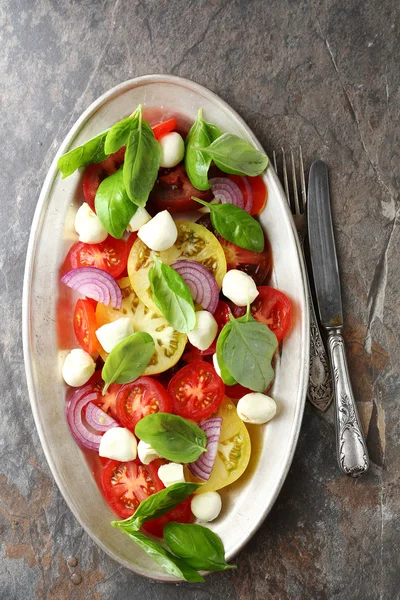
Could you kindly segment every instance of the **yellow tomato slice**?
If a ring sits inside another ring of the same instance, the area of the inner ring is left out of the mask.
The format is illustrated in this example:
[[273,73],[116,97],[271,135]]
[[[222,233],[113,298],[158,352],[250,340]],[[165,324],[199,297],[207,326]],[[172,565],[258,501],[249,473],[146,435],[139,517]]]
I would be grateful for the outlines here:
[[[232,401],[225,397],[216,415],[223,418],[217,456],[210,478],[207,482],[198,489],[196,493],[203,493],[218,490],[229,485],[235,481],[243,474],[247,467],[250,459],[251,451],[251,446],[250,437],[246,427],[242,420],[238,417],[236,408]],[[192,481],[201,482],[202,480],[193,477],[189,470],[186,468],[185,479]]]
[[178,260],[193,260],[201,263],[212,273],[217,282],[219,289],[221,289],[223,277],[226,273],[226,261],[223,249],[216,237],[202,225],[188,221],[177,221],[178,237],[176,243],[168,250],[161,252],[152,251],[138,238],[133,245],[128,260],[128,272],[132,287],[142,302],[154,310],[158,310],[151,297],[151,291],[148,276],[149,270],[153,264],[153,255],[157,255],[164,263],[170,265]]
[[[149,364],[144,371],[143,375],[154,375],[165,371],[175,365],[183,353],[187,340],[187,336],[174,330],[160,313],[144,305],[139,299],[131,287],[129,278],[124,278],[118,281],[123,295],[122,308],[118,310],[98,303],[96,310],[97,328],[123,317],[130,318],[135,332],[142,331],[149,333],[155,341],[155,352]],[[99,351],[104,361],[108,355],[100,345]]]

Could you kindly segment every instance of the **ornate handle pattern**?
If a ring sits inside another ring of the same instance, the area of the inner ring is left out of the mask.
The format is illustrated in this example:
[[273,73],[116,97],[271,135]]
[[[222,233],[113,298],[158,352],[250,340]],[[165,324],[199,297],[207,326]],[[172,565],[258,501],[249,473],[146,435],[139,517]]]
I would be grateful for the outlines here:
[[358,477],[369,469],[369,457],[357,410],[351,386],[344,349],[344,341],[339,328],[328,331],[328,345],[334,379],[335,413],[336,419],[337,450],[339,466],[344,473],[352,477]]

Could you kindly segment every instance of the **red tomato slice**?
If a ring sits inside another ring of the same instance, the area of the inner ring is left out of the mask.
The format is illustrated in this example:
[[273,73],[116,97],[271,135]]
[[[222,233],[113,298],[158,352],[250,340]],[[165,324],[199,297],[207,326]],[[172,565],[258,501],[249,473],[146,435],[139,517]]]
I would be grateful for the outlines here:
[[172,399],[174,412],[182,417],[195,420],[202,420],[207,418],[218,408],[222,401],[224,396],[225,386],[212,365],[204,361],[199,361],[187,365],[175,374],[168,386],[168,392]]
[[154,135],[157,140],[159,140],[168,133],[175,130],[176,128],[176,118],[174,117],[172,118],[154,125],[151,127],[153,131]]
[[104,382],[101,375],[102,369],[98,369],[86,385],[92,384],[93,390],[97,392],[97,398],[96,405],[111,416],[118,421],[118,417],[116,407],[116,401],[118,393],[122,385],[115,383],[111,384],[104,395],[102,393]]
[[122,425],[134,432],[135,427],[138,421],[147,415],[159,412],[172,412],[172,402],[165,388],[156,380],[150,377],[142,376],[135,381],[124,385],[120,389],[116,401],[116,407],[118,419]]
[[227,397],[231,399],[239,399],[245,395],[254,391],[245,387],[238,383],[232,386],[226,386],[225,391]]
[[[249,182],[252,189],[253,198],[253,202],[252,209],[250,215],[259,215],[264,208],[266,204],[267,198],[267,188],[261,176],[256,176],[254,177],[247,177],[248,182]],[[248,194],[247,189],[243,182],[243,177],[236,175],[228,175],[228,177],[236,183],[237,183],[243,194],[246,206],[248,199]]]
[[112,460],[108,461],[104,467],[101,478],[102,487],[107,501],[113,510],[123,519],[130,517],[135,511],[140,503],[148,497],[164,488],[162,483],[157,474],[159,465],[159,460],[154,461],[148,465],[143,465],[137,460],[124,463]]
[[[291,324],[291,303],[288,297],[280,291],[274,288],[266,286],[257,287],[259,295],[251,305],[251,314],[256,320],[267,325],[276,336],[279,343],[285,336]],[[239,307],[232,304],[232,311],[235,318],[244,315],[246,311],[245,307]]]
[[217,235],[217,237],[224,250],[227,263],[227,270],[236,269],[243,271],[252,277],[256,285],[260,285],[264,282],[271,270],[272,264],[272,253],[268,239],[265,236],[265,246],[263,252],[259,253],[241,248],[232,243]]
[[118,152],[111,155],[104,161],[100,163],[89,165],[85,170],[83,178],[83,192],[86,201],[95,213],[95,196],[100,183],[108,176],[116,172],[123,162],[124,159],[125,147],[122,147]]
[[98,341],[95,332],[97,328],[97,324],[95,310],[91,302],[80,298],[77,302],[75,307],[73,320],[75,335],[81,347],[90,354],[94,353],[98,348]]
[[181,163],[174,168],[166,170],[158,178],[149,197],[150,201],[156,209],[160,211],[167,210],[172,213],[194,210],[198,209],[200,205],[190,198],[193,196],[206,200],[211,200],[213,196],[210,191],[200,191],[193,187],[188,179],[184,165]]
[[65,260],[64,265],[69,265],[73,268],[85,266],[90,266],[99,268],[105,271],[115,278],[119,277],[126,267],[127,261],[127,252],[125,240],[118,240],[108,235],[105,241],[99,244],[88,244],[81,242],[75,243],[71,248]]
[[143,527],[147,532],[157,537],[162,538],[163,536],[163,529],[166,524],[170,522],[186,523],[190,523],[194,521],[194,516],[191,510],[191,502],[192,496],[183,501],[170,511],[164,515],[155,519],[149,521],[144,524]]

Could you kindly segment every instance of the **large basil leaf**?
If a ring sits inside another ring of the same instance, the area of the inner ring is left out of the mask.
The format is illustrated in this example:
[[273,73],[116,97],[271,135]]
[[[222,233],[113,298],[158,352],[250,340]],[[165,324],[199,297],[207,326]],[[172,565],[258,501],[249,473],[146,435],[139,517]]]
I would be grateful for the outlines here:
[[224,326],[219,335],[217,340],[216,349],[217,360],[219,368],[221,373],[221,377],[224,383],[229,386],[235,385],[237,382],[232,376],[229,372],[225,364],[223,356],[223,350],[225,341],[232,328],[232,323],[230,322]]
[[208,190],[211,186],[208,180],[208,172],[212,158],[201,151],[197,148],[206,148],[221,135],[220,130],[214,125],[203,120],[203,110],[200,109],[196,120],[192,126],[185,140],[186,149],[185,154],[185,168],[192,185],[199,190]]
[[209,529],[197,524],[184,524],[176,522],[171,522],[165,525],[163,532],[165,541],[171,551],[183,560],[188,565],[196,570],[221,571],[236,568],[236,565],[230,565],[226,563],[224,547],[220,538]]
[[152,358],[155,348],[155,344],[151,335],[145,332],[138,332],[129,336],[118,344],[110,353],[105,362],[102,372],[102,377],[105,383],[103,390],[104,395],[110,384],[115,382],[122,384],[131,382],[137,379],[143,372]]
[[96,212],[104,228],[115,238],[120,239],[124,233],[130,221],[138,207],[131,202],[126,192],[123,177],[123,172],[121,168],[115,173],[102,181],[96,193],[95,200],[95,204]]
[[64,178],[72,174],[78,168],[94,163],[99,163],[106,159],[108,155],[105,153],[104,146],[105,140],[109,130],[101,133],[84,144],[76,148],[65,154],[58,159],[58,167],[62,173],[62,177]]
[[171,461],[181,463],[190,463],[196,461],[203,452],[206,452],[207,438],[205,432],[199,427],[193,423],[179,416],[167,413],[160,412],[148,415],[139,421],[135,428],[135,435],[140,439],[151,445],[160,456]]
[[276,336],[266,325],[255,320],[249,314],[237,319],[231,319],[232,326],[223,345],[223,361],[232,377],[243,386],[258,392],[264,392],[274,377],[274,371],[271,365],[271,361],[278,344]]
[[110,129],[107,134],[104,147],[105,151],[109,154],[115,153],[127,143],[130,132],[138,117],[137,113],[141,106],[140,106],[132,115],[115,123]]
[[156,180],[161,159],[161,146],[155,138],[152,130],[150,126],[142,117],[141,106],[137,112],[137,117],[132,124],[132,128],[126,143],[126,147],[123,170],[125,187],[128,195],[132,202],[139,206],[145,206],[150,192]]
[[127,535],[148,554],[150,558],[160,566],[168,573],[180,579],[184,579],[190,582],[204,582],[204,578],[195,570],[188,566],[185,562],[173,555],[156,542],[152,541],[140,532],[124,530]]
[[202,152],[213,160],[217,167],[226,173],[248,176],[253,176],[260,175],[266,168],[268,164],[268,157],[256,149],[250,144],[236,135],[225,133],[212,142],[210,145],[201,149]]
[[113,526],[126,530],[135,531],[139,530],[145,522],[159,517],[170,511],[196,491],[202,484],[186,482],[187,483],[176,483],[150,496],[141,502],[134,514],[130,517],[124,520],[111,522]]
[[263,251],[265,242],[264,235],[260,223],[252,217],[244,210],[232,204],[214,204],[208,203],[193,196],[192,198],[210,209],[210,214],[212,225],[222,237],[242,248],[254,251],[259,253]]
[[193,300],[187,285],[179,274],[172,268],[161,261],[157,256],[153,256],[154,264],[150,269],[148,275],[151,287],[152,297],[155,303],[165,318],[175,330],[184,333],[190,332],[195,326],[196,320]]

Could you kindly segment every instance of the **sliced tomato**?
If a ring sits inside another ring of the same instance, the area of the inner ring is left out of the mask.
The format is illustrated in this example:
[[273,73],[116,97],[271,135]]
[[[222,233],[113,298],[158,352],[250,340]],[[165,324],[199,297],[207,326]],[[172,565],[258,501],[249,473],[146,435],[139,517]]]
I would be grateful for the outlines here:
[[92,384],[93,390],[97,392],[97,399],[95,403],[105,412],[118,421],[118,417],[116,407],[116,402],[118,393],[122,385],[115,383],[111,384],[104,395],[102,393],[104,386],[104,382],[102,378],[102,370],[98,369],[92,376],[87,385]]
[[243,397],[245,395],[254,391],[250,389],[245,387],[238,383],[232,386],[226,386],[225,391],[226,396],[231,399],[239,399]]
[[[133,245],[135,242],[138,236],[137,237],[137,232],[132,232],[126,240],[126,254],[128,258]],[[127,264],[126,266],[120,277],[128,277]]]
[[85,266],[96,267],[105,271],[115,278],[119,277],[126,267],[127,263],[127,253],[126,242],[123,240],[118,240],[108,235],[105,241],[99,244],[89,244],[81,242],[75,243],[71,248],[65,260],[64,264],[68,264],[73,268]]
[[191,510],[191,503],[192,495],[190,497],[183,501],[170,511],[164,515],[155,519],[146,522],[143,527],[147,532],[157,537],[162,538],[163,536],[163,529],[166,524],[170,522],[187,523],[193,522],[194,516]]
[[175,130],[177,125],[175,116],[172,118],[161,122],[151,126],[155,137],[158,141],[164,136],[170,132]]
[[218,239],[224,251],[227,263],[227,270],[236,269],[243,271],[252,277],[256,285],[260,285],[264,282],[271,270],[272,264],[272,254],[269,242],[265,237],[265,246],[263,252],[259,253],[241,248],[230,242],[218,235]]
[[101,182],[108,176],[116,172],[123,162],[124,159],[125,147],[122,147],[118,152],[111,155],[104,161],[100,163],[89,165],[85,170],[83,178],[83,191],[85,200],[94,212],[95,210],[95,198],[97,190]]
[[137,460],[124,463],[112,460],[108,461],[104,467],[101,478],[102,487],[107,501],[113,510],[123,519],[130,517],[135,511],[140,503],[151,495],[165,488],[158,476],[158,460],[154,461],[148,465],[143,465]]
[[[252,191],[253,201],[251,215],[259,215],[264,208],[267,200],[267,188],[263,179],[261,176],[256,176],[246,178],[250,184]],[[227,175],[229,179],[233,180],[240,188],[243,194],[246,206],[248,199],[248,190],[241,176],[231,174],[233,175]]]
[[172,169],[164,170],[157,180],[149,197],[149,201],[159,211],[167,210],[172,213],[195,210],[199,208],[200,204],[191,199],[192,195],[205,200],[212,200],[212,194],[209,190],[205,192],[198,190],[192,186],[186,173],[185,166],[181,163]]
[[168,386],[168,392],[172,399],[174,412],[182,417],[195,420],[202,420],[208,418],[211,414],[217,410],[222,401],[224,396],[225,386],[212,365],[204,361],[199,361],[187,365],[175,374]]
[[[291,324],[291,303],[288,297],[282,292],[274,288],[267,286],[262,286],[257,288],[260,293],[251,305],[251,314],[256,320],[267,325],[276,336],[279,343],[284,338]],[[231,306],[233,314],[236,318],[245,314],[246,310],[245,307],[239,307],[232,304]]]
[[74,312],[73,323],[76,337],[81,347],[90,354],[94,353],[98,347],[98,341],[95,332],[97,328],[97,324],[95,310],[92,304],[86,300],[82,299],[79,299],[76,304]]
[[156,380],[150,377],[143,376],[138,378],[136,381],[123,385],[119,391],[116,402],[116,407],[118,419],[124,426],[134,432],[135,427],[138,421],[147,415],[159,412],[172,412],[172,402],[166,389]]

